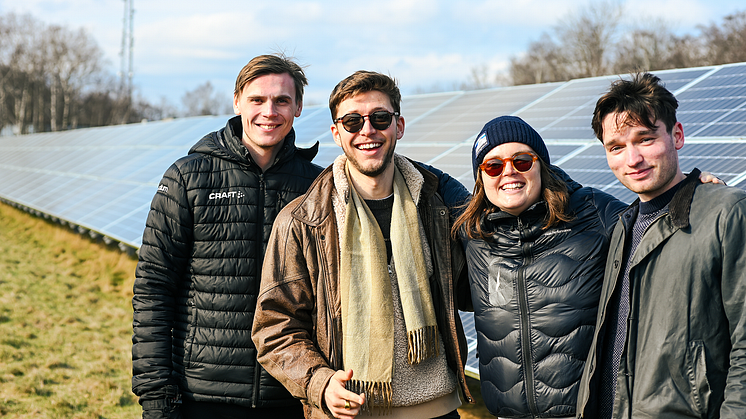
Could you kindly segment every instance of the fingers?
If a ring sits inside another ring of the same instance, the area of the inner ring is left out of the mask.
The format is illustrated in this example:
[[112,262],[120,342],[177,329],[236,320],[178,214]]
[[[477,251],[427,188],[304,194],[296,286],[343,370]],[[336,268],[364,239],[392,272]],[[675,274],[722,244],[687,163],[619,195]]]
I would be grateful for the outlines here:
[[351,379],[353,374],[352,370],[345,371],[339,370],[331,378],[324,391],[324,401],[328,410],[331,412],[334,417],[342,419],[351,419],[356,417],[360,412],[361,407],[365,400],[364,396],[346,390],[345,383]]
[[709,172],[702,172],[700,175],[700,181],[703,183],[712,183],[721,184],[725,185],[726,183],[721,179],[717,177],[713,174]]

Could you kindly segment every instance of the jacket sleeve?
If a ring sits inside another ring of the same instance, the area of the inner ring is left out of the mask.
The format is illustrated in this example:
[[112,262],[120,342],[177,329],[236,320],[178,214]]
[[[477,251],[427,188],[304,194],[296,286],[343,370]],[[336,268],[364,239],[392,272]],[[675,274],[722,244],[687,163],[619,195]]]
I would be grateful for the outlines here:
[[611,195],[602,191],[596,189],[590,188],[592,192],[593,205],[596,207],[601,221],[605,227],[608,237],[610,238],[620,214],[626,210],[629,206]]
[[453,218],[457,218],[463,210],[471,197],[470,192],[464,187],[462,183],[448,174],[432,166],[422,163],[416,162],[421,166],[438,177],[438,186],[437,193],[443,198],[444,202],[453,214]]
[[723,404],[720,411],[720,418],[727,419],[746,418],[746,254],[744,250],[746,246],[746,199],[741,199],[730,211],[722,228],[724,237],[721,241],[723,260],[721,285],[724,310],[728,321],[731,340],[731,350]]
[[178,168],[174,164],[166,172],[152,201],[144,232],[135,274],[133,302],[133,316],[132,359],[133,367],[132,390],[142,401],[160,398],[163,387],[178,385],[172,373],[172,331],[174,324],[176,293],[178,281],[187,267],[192,240],[192,215]]
[[257,359],[266,370],[287,388],[291,394],[316,408],[322,408],[323,392],[334,371],[318,346],[333,344],[315,327],[315,318],[329,314],[316,314],[316,310],[325,310],[326,306],[319,307],[317,297],[324,299],[328,292],[316,281],[320,273],[318,266],[326,261],[319,261],[316,248],[312,234],[306,227],[293,220],[290,214],[294,206],[292,203],[282,210],[275,221],[265,254],[260,291],[257,303],[252,332],[252,338],[257,349]]

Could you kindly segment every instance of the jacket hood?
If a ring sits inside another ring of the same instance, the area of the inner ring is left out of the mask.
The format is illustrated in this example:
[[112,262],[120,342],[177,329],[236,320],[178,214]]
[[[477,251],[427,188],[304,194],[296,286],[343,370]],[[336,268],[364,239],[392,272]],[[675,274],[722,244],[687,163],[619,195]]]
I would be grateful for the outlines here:
[[566,184],[569,193],[571,194],[578,190],[582,188],[582,185],[577,182],[570,177],[566,172],[557,166],[549,165],[549,170],[553,173],[561,180]]

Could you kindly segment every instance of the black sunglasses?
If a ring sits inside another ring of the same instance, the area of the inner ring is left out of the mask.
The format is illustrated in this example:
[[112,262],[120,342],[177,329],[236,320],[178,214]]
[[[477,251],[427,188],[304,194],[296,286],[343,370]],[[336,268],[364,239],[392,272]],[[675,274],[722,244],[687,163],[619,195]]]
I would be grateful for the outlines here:
[[384,110],[380,110],[367,115],[361,115],[358,113],[350,113],[336,119],[332,122],[336,123],[341,121],[346,131],[350,133],[355,133],[361,130],[364,125],[365,118],[367,117],[373,127],[378,130],[386,130],[391,124],[393,116],[399,117],[399,112],[390,113],[390,112]]
[[539,158],[535,155],[528,152],[515,153],[512,157],[503,159],[497,158],[491,159],[482,163],[479,168],[491,177],[495,177],[500,176],[503,172],[506,164],[510,162],[515,170],[521,173],[524,173],[528,171],[533,167],[533,163]]

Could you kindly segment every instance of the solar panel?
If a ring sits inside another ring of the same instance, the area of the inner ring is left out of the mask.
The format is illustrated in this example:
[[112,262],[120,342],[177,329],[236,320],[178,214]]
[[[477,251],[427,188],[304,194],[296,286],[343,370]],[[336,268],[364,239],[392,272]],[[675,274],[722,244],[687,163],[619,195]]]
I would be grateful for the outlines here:
[[[150,203],[164,171],[205,134],[224,127],[229,115],[176,119],[153,122],[0,138],[0,200],[119,243],[124,248],[139,248]],[[495,117],[510,114],[522,117],[538,131],[546,141],[552,161],[581,184],[603,190],[626,202],[632,202],[637,197],[619,183],[607,167],[604,150],[589,127],[595,103],[612,81],[628,75],[616,75],[545,84],[406,96],[402,101],[402,114],[406,122],[405,134],[397,146],[398,152],[446,171],[471,190],[474,184],[471,163],[471,144],[485,123]],[[654,72],[679,99],[678,117],[684,125],[686,142],[679,155],[682,168],[687,172],[695,167],[712,172],[731,185],[746,189],[746,63]],[[328,166],[342,151],[333,141],[330,130],[331,117],[327,106],[307,106],[295,121],[297,145],[306,147],[320,141],[319,153],[314,161],[321,166]],[[479,376],[472,314],[462,313],[470,350],[467,371],[471,376]]]

